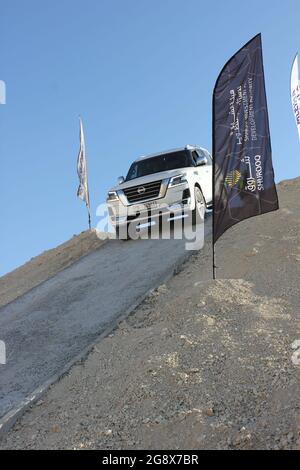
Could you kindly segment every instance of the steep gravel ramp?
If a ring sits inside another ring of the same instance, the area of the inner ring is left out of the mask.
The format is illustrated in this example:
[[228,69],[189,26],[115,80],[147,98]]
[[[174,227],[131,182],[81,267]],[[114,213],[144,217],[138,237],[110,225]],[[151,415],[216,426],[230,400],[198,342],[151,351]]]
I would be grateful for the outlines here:
[[69,267],[0,309],[0,339],[6,342],[7,356],[7,364],[1,365],[0,386],[0,417],[21,404],[33,391],[58,374],[102,334],[112,329],[117,322],[142,300],[148,292],[166,279],[191,252],[185,250],[185,240],[160,240],[116,241],[111,240],[99,249],[90,253]]

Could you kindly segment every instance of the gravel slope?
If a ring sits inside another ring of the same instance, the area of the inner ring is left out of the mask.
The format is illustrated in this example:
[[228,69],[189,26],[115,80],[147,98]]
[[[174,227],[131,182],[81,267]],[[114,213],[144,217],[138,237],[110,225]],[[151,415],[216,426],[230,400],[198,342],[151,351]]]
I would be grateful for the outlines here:
[[23,265],[11,272],[1,277],[0,278],[0,307],[3,306],[17,298],[69,266],[90,252],[96,250],[105,242],[97,237],[96,230],[92,229],[91,231],[85,231],[78,235],[74,235],[73,238],[55,248],[48,250],[32,259]]
[[0,448],[44,448],[163,449],[300,449],[300,405],[299,400],[300,370],[295,341],[300,340],[299,272],[300,268],[300,205],[299,200],[300,178],[279,184],[280,211],[247,220],[228,231],[217,244],[218,282],[211,281],[211,246],[207,243],[205,248],[190,259],[179,274],[153,292],[141,306],[108,337],[101,341],[85,361],[73,367],[69,374],[53,387],[38,404],[32,407],[1,442]]
[[90,253],[53,277],[7,305],[0,308],[0,338],[6,343],[7,363],[0,368],[0,433],[2,429],[2,423],[7,421],[6,414],[22,406],[31,395],[35,396],[48,380],[56,382],[64,369],[69,367],[81,353],[85,355],[92,345],[101,335],[105,336],[123,317],[144,299],[148,292],[173,274],[190,252],[185,250],[185,240],[161,240],[147,240],[127,241],[111,240],[100,249]]

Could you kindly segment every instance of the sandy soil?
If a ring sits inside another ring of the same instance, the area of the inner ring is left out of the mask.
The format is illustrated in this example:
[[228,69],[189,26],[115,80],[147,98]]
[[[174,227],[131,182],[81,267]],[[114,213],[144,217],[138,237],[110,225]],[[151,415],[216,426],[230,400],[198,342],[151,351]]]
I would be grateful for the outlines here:
[[203,251],[196,254],[187,262],[180,273],[154,291],[111,335],[100,342],[84,362],[78,364],[35,405],[24,416],[1,442],[0,448],[67,449],[99,448],[104,449],[300,449],[300,405],[299,401],[300,365],[297,343],[300,338],[299,274],[300,270],[300,178],[279,184],[280,210],[239,224],[225,234],[217,245],[218,281],[207,280],[211,274],[211,246],[207,243]]
[[105,242],[98,238],[94,229],[90,231],[85,231],[78,235],[74,235],[73,238],[53,249],[51,249],[35,257],[20,267],[0,278],[0,307],[12,301],[18,297],[56,274],[75,262],[83,256],[100,247]]

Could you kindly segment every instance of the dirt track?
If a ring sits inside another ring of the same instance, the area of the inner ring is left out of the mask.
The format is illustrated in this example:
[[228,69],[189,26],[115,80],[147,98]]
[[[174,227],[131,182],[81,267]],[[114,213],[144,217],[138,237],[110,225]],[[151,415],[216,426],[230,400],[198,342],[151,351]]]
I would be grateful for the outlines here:
[[104,241],[98,238],[95,230],[82,232],[80,235],[75,235],[68,241],[35,257],[20,267],[0,278],[0,307],[3,306],[17,298],[69,266],[90,252],[95,250],[102,246]]
[[151,449],[160,448],[283,449],[300,448],[300,418],[299,407],[300,366],[295,361],[295,341],[300,339],[299,273],[300,269],[300,207],[299,198],[300,178],[279,185],[280,210],[239,224],[225,234],[217,245],[218,282],[208,281],[211,271],[211,246],[207,244],[204,250],[191,258],[179,274],[158,289],[112,334],[97,345],[86,361],[73,367],[69,374],[51,389],[41,401],[28,412],[2,442],[1,448],[142,448]]

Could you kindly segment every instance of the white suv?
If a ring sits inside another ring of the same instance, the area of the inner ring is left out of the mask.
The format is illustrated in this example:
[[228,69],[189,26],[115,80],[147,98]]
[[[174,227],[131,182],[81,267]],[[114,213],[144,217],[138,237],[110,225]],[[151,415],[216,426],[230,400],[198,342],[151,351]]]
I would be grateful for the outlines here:
[[122,227],[127,227],[133,220],[136,226],[151,222],[158,217],[166,215],[171,219],[190,213],[194,222],[198,216],[203,221],[207,209],[212,206],[212,157],[206,149],[197,146],[187,145],[186,147],[142,157],[133,162],[125,179],[122,177],[118,177],[118,185],[114,187],[108,192],[107,203],[110,219],[118,234]]

